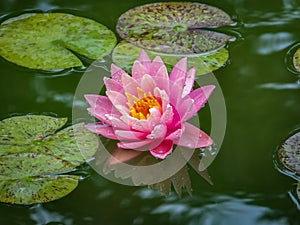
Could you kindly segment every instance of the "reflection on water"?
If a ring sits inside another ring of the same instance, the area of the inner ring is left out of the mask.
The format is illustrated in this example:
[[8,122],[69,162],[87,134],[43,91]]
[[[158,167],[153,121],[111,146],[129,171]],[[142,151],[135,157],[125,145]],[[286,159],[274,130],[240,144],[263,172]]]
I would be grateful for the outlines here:
[[293,35],[293,34],[286,32],[280,32],[276,33],[265,33],[259,36],[257,41],[255,45],[257,53],[262,55],[266,55],[270,54],[275,53],[284,49],[296,41],[296,39]]
[[268,83],[259,85],[258,88],[266,89],[281,90],[291,90],[300,89],[300,83],[298,82],[296,83]]
[[72,218],[67,218],[57,212],[51,212],[43,207],[41,204],[38,204],[30,208],[30,218],[34,221],[36,225],[46,225],[51,223],[52,224],[57,224],[72,225],[73,223],[73,222]]

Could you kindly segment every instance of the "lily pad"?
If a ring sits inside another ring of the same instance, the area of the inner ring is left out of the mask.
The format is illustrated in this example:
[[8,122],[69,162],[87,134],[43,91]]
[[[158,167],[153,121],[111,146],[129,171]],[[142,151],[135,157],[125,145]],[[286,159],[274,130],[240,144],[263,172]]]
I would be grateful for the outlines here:
[[143,5],[129,10],[120,16],[118,22],[116,29],[120,36],[127,41],[136,45],[141,48],[163,53],[184,54],[194,54],[211,51],[223,47],[232,37],[228,35],[207,29],[230,25],[234,24],[229,15],[220,9],[206,4],[186,2],[166,2],[164,3],[156,3]]
[[278,157],[280,161],[284,166],[284,167],[298,175],[300,175],[300,132],[298,132],[293,135],[286,140],[281,147],[278,152]]
[[83,163],[95,153],[98,147],[98,139],[96,135],[86,129],[82,123],[70,126],[56,133],[54,132],[67,123],[67,118],[57,118],[41,115],[28,115],[26,116],[19,116],[13,117],[0,121],[0,156],[19,153],[41,153],[54,156],[67,161],[75,167]]
[[31,204],[47,202],[55,200],[65,196],[75,189],[77,186],[79,177],[74,175],[59,175],[61,176],[41,177],[29,177],[22,179],[0,179],[0,202],[19,204]]
[[0,156],[0,175],[6,177],[10,179],[20,179],[31,176],[39,176],[51,174],[59,173],[71,170],[75,168],[71,164],[66,161],[60,159],[53,156],[40,153],[20,153],[18,154],[11,154],[4,156]]
[[299,71],[300,73],[300,49],[299,47],[295,53],[294,52],[293,58],[293,62],[294,66],[298,73]]
[[[41,115],[28,115],[8,118],[0,122],[0,201],[4,202],[22,204],[28,204],[51,201],[60,198],[69,193],[77,186],[80,176],[65,174],[74,170],[77,166],[83,163],[95,153],[98,147],[98,139],[96,135],[84,128],[83,124],[77,124],[68,127],[56,133],[55,132],[63,127],[68,120],[65,118],[57,118]],[[83,156],[81,152],[86,153]]]
[[[183,57],[188,57],[188,66],[190,67],[195,66],[197,71],[197,75],[203,75],[218,69],[226,64],[227,60],[228,60],[229,56],[228,50],[226,48],[222,48],[215,51],[208,53],[199,55],[193,54],[183,55],[165,54],[152,51],[148,50],[146,51],[148,55],[152,58],[156,56],[160,56],[164,62],[172,68],[173,68],[176,63]],[[139,55],[142,48],[140,48],[132,44],[125,41],[120,42],[114,49],[112,55],[112,59],[114,63],[128,72],[131,72],[131,70],[133,63]]]
[[116,38],[113,32],[103,25],[89,19],[68,14],[60,13],[28,13],[6,20],[0,26],[0,55],[7,60],[16,64],[33,69],[50,70],[57,70],[74,67],[79,67],[83,66],[81,60],[73,52],[91,59],[98,59],[103,57],[111,52],[116,43]]

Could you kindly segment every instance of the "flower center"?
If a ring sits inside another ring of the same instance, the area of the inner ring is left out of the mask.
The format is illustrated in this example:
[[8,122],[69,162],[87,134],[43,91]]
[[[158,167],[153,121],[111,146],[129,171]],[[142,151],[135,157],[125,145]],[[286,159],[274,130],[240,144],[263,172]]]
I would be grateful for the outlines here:
[[131,116],[140,120],[144,119],[148,119],[150,115],[150,109],[155,107],[161,111],[161,105],[156,98],[151,95],[147,96],[145,96],[145,97],[136,101],[135,101],[133,106],[130,106],[130,110]]

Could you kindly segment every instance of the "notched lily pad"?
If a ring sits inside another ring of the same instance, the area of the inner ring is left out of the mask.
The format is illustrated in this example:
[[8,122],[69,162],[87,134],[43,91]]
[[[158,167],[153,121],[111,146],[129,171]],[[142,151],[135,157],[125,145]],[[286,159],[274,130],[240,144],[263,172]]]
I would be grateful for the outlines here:
[[295,68],[297,71],[298,72],[300,72],[300,49],[299,47],[295,53],[294,52],[293,59],[293,64]]
[[33,69],[50,70],[56,70],[74,67],[79,67],[84,66],[80,60],[73,52],[91,59],[98,59],[103,57],[111,52],[116,43],[116,38],[113,32],[103,25],[89,19],[68,14],[60,13],[27,13],[14,18],[9,19],[3,22],[0,26],[0,55],[7,60],[16,64]]
[[[84,128],[83,124],[76,124],[63,129],[56,133],[55,132],[63,127],[68,120],[65,118],[57,118],[41,115],[28,115],[8,118],[0,122],[0,201],[5,202],[23,204],[28,204],[51,201],[60,198],[69,193],[77,186],[80,176],[70,176],[65,174],[72,171],[79,165],[83,163],[95,153],[98,147],[98,139],[96,135]],[[83,156],[81,152],[86,153]]]
[[117,25],[117,31],[122,38],[142,48],[162,53],[185,54],[194,54],[211,51],[223,47],[232,37],[228,35],[207,29],[234,24],[229,15],[220,9],[205,4],[186,2],[167,2],[163,3],[156,3],[144,5],[129,10],[120,16]]
[[75,167],[81,164],[91,157],[96,151],[99,145],[97,136],[85,128],[83,123],[72,125],[56,133],[54,132],[63,127],[67,121],[67,118],[57,118],[41,115],[28,115],[26,116],[19,116],[13,117],[0,121],[0,156],[19,153],[41,153],[54,156],[67,161]]
[[[156,56],[160,56],[164,62],[166,64],[173,68],[176,63],[183,57],[188,57],[188,67],[195,66],[197,71],[197,75],[203,75],[216,70],[225,65],[229,57],[228,49],[222,48],[215,51],[208,53],[199,55],[193,54],[183,55],[165,54],[152,51],[148,50],[146,52],[152,59]],[[125,41],[120,42],[114,49],[112,55],[112,59],[114,63],[125,70],[130,73],[133,63],[138,57],[142,48],[140,48],[132,44]]]
[[73,191],[77,187],[78,183],[79,177],[74,175],[59,175],[61,176],[41,177],[28,177],[25,179],[6,179],[2,180],[0,176],[0,202],[19,204],[31,204],[47,202],[55,200],[63,197]]
[[284,167],[293,172],[299,176],[300,174],[300,132],[298,132],[293,135],[286,140],[278,151],[278,156],[279,160],[284,166]]

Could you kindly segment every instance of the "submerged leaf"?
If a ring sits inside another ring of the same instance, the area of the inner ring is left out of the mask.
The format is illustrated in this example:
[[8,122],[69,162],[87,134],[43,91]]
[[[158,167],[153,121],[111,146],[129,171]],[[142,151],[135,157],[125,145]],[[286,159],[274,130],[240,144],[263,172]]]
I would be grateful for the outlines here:
[[191,195],[192,193],[191,183],[187,168],[187,166],[184,166],[183,168],[178,171],[178,172],[168,179],[165,180],[159,183],[149,185],[149,188],[157,190],[166,195],[167,195],[170,193],[171,189],[171,185],[173,185],[175,191],[180,197],[183,189],[186,189],[189,194]]
[[71,192],[76,188],[78,184],[79,176],[69,175],[59,175],[61,176],[41,177],[28,177],[25,179],[4,179],[4,180],[0,178],[0,202],[19,204],[31,204],[47,202],[55,200],[63,197]]
[[[204,54],[199,55],[193,54],[184,55],[164,54],[148,50],[147,53],[152,59],[156,56],[160,56],[164,62],[172,68],[182,57],[188,57],[188,67],[196,66],[197,75],[203,75],[218,69],[226,64],[229,57],[228,49],[224,48],[219,49],[219,50]],[[134,61],[139,56],[141,49],[133,44],[123,41],[117,45],[114,49],[112,54],[112,58],[114,63],[128,72],[130,72]]]
[[27,13],[14,18],[9,19],[3,22],[0,26],[0,55],[7,60],[19,65],[33,69],[52,70],[83,66],[82,62],[73,52],[77,53],[91,59],[99,59],[110,53],[116,43],[116,38],[113,32],[109,30],[103,25],[89,19],[68,14],[60,13]]
[[200,3],[182,2],[166,2],[164,3],[156,3],[144,5],[129,10],[120,16],[117,25],[117,31],[122,38],[142,48],[163,53],[186,54],[190,54],[206,52],[217,49],[224,46],[232,37],[229,35],[201,28],[212,28],[234,24],[229,15],[223,11],[215,7]]
[[298,175],[300,175],[300,132],[298,132],[293,135],[286,140],[278,151],[278,157],[280,161],[285,167],[286,168],[291,171]]
[[299,73],[300,71],[300,49],[299,47],[295,53],[294,52],[293,59],[293,63],[295,68]]

